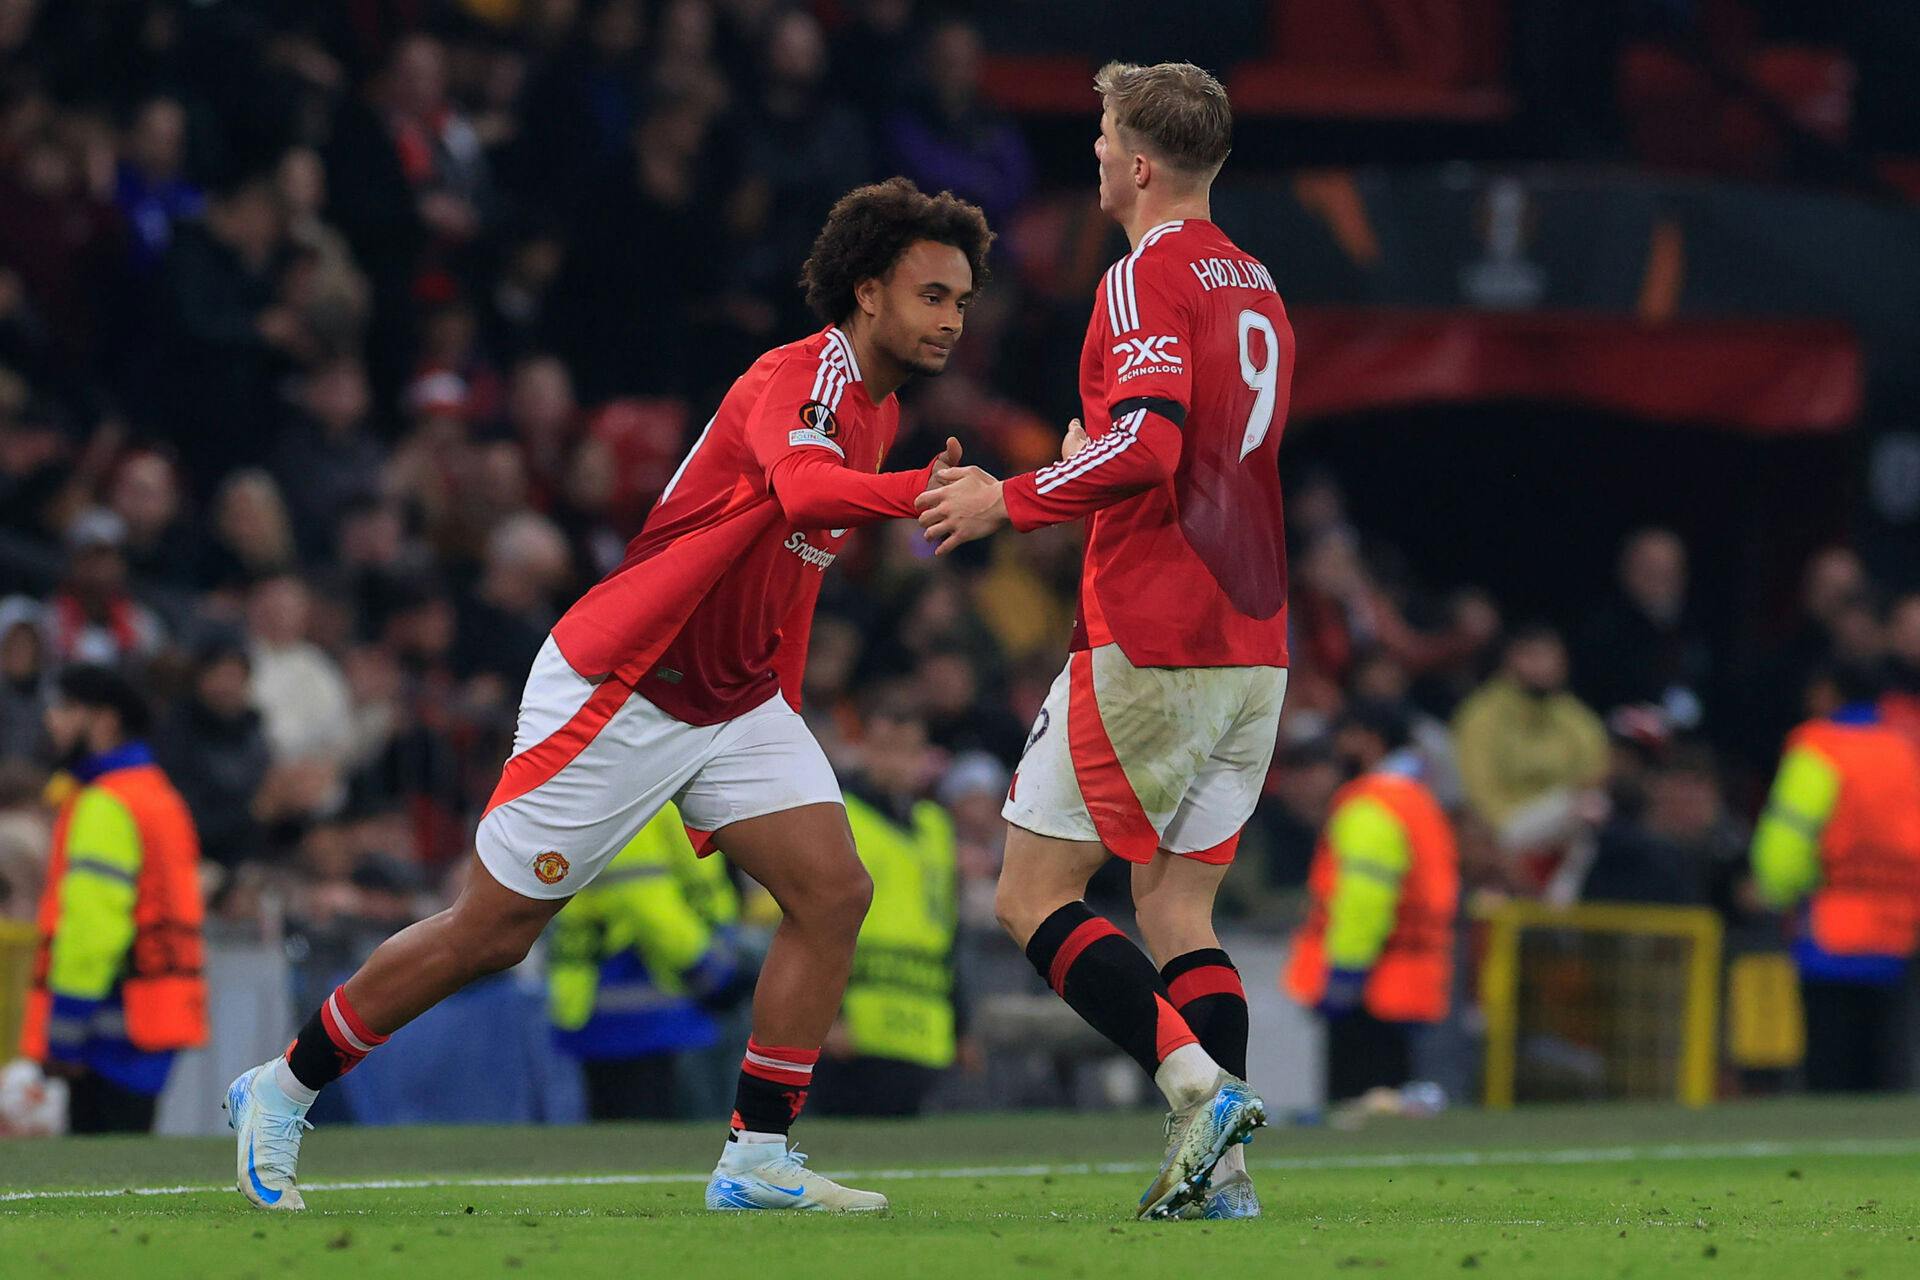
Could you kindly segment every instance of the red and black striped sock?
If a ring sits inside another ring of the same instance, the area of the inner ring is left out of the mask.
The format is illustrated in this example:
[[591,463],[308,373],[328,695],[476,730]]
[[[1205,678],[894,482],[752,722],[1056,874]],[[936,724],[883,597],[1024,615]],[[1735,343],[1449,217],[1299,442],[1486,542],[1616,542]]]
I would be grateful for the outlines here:
[[1246,1078],[1249,1034],[1249,1012],[1241,977],[1224,950],[1206,947],[1175,957],[1160,971],[1172,1003],[1199,1039],[1200,1044],[1221,1067],[1236,1077]]
[[786,1135],[805,1105],[813,1070],[820,1056],[820,1048],[807,1049],[763,1045],[750,1037],[739,1076],[731,1128],[735,1131]]
[[295,1079],[308,1088],[317,1090],[353,1069],[372,1050],[387,1042],[390,1037],[373,1032],[351,1007],[343,987],[337,987],[309,1020],[286,1052],[286,1062]]
[[1026,956],[1053,990],[1090,1025],[1131,1056],[1152,1076],[1167,1056],[1184,1045],[1197,1043],[1197,1037],[1176,1011],[1150,959],[1111,922],[1094,914],[1083,900],[1060,907],[1041,924],[1027,944]]

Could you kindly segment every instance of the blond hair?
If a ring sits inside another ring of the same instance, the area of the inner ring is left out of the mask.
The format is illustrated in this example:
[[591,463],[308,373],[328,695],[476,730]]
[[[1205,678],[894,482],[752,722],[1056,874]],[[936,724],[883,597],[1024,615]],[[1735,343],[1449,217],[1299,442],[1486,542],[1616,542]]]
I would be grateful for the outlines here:
[[1190,63],[1162,63],[1147,67],[1112,61],[1099,70],[1093,83],[1118,128],[1137,136],[1160,161],[1191,174],[1212,176],[1231,150],[1232,114],[1226,90],[1208,71]]

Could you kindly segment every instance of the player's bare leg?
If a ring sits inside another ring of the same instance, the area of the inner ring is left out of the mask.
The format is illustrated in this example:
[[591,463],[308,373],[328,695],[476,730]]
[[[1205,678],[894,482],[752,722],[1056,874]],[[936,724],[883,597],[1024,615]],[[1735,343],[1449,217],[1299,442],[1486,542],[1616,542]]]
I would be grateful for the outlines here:
[[816,1044],[823,1041],[838,1012],[851,967],[857,935],[871,901],[872,883],[855,850],[844,808],[837,804],[817,804],[736,823],[715,832],[713,842],[733,864],[765,887],[782,909],[782,919],[763,964],[754,1000],[753,1033],[755,1039],[770,1044]]
[[1095,914],[1083,900],[1085,885],[1108,855],[1102,844],[1050,838],[1012,825],[996,898],[996,914],[1048,984],[1084,1019],[1139,1062],[1165,1094],[1175,1117],[1169,1127],[1167,1160],[1140,1203],[1141,1216],[1170,1215],[1203,1196],[1209,1174],[1228,1147],[1244,1139],[1264,1118],[1264,1104],[1209,1056],[1171,1002],[1155,964],[1110,922]]
[[[1133,868],[1132,889],[1139,928],[1168,988],[1169,997],[1206,1049],[1229,1074],[1246,1078],[1249,1022],[1245,990],[1228,954],[1221,947],[1213,923],[1214,902],[1228,867],[1165,853]],[[1216,1166],[1204,1204],[1188,1206],[1191,1216],[1235,1218],[1260,1216],[1260,1204],[1246,1169],[1243,1146],[1235,1144]]]
[[382,944],[340,990],[366,1026],[386,1037],[444,999],[482,977],[514,967],[523,960],[547,924],[569,899],[532,899],[501,886],[476,856],[471,860],[465,886],[452,906],[395,934]]
[[1163,852],[1151,862],[1135,865],[1132,870],[1132,891],[1138,924],[1150,955],[1161,966],[1186,953],[1204,949],[1218,949],[1219,943],[1213,922],[1214,905],[1228,866],[1209,864]]
[[225,1105],[238,1138],[237,1185],[252,1203],[267,1209],[300,1209],[305,1206],[296,1185],[296,1169],[306,1112],[320,1089],[349,1070],[406,1023],[475,980],[518,965],[564,900],[534,900],[501,886],[475,856],[465,885],[453,906],[392,936],[316,1011],[285,1054],[245,1074],[231,1084]]
[[872,897],[872,883],[856,852],[842,805],[815,804],[732,824],[714,832],[713,842],[734,865],[766,887],[784,913],[762,967],[754,1002],[752,1031],[740,1076],[730,1138],[706,1192],[708,1209],[802,1209],[861,1212],[886,1209],[884,1196],[843,1187],[805,1167],[805,1157],[789,1150],[786,1138],[804,1103],[819,1050],[839,1011],[859,931]]
[[1094,913],[1083,900],[1087,883],[1109,856],[1100,843],[1062,840],[1011,825],[995,901],[997,917],[1049,985],[1093,1026],[1140,1063],[1176,1106],[1183,1106],[1210,1091],[1219,1070],[1172,1006],[1154,965],[1115,925]]

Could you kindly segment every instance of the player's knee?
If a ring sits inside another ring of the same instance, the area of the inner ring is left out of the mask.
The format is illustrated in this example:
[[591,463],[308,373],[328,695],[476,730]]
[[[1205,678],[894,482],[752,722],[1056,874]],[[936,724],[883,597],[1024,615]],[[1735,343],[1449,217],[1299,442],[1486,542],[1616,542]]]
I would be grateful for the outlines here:
[[477,977],[514,968],[525,959],[544,928],[547,917],[544,913],[532,912],[521,914],[469,911],[460,918],[461,953],[467,957]]
[[1059,895],[1038,895],[1028,886],[1018,884],[1003,876],[997,885],[994,904],[996,917],[1003,928],[1017,944],[1024,946],[1044,919],[1062,904],[1052,900]]
[[874,886],[870,874],[856,859],[848,870],[836,880],[829,906],[835,920],[856,934],[868,913],[874,896]]
[[839,862],[830,870],[809,878],[804,887],[794,894],[794,901],[782,904],[784,913],[811,928],[853,935],[857,933],[868,912],[873,897],[873,882],[865,868],[851,852],[847,858]]

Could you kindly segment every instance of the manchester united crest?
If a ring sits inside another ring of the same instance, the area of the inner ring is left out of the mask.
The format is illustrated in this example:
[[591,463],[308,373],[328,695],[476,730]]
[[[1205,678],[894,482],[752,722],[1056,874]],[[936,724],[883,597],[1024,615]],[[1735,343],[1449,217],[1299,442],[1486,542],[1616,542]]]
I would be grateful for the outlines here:
[[550,885],[557,883],[566,877],[570,868],[568,860],[557,851],[548,851],[540,854],[533,860],[533,869],[535,874],[542,883]]

